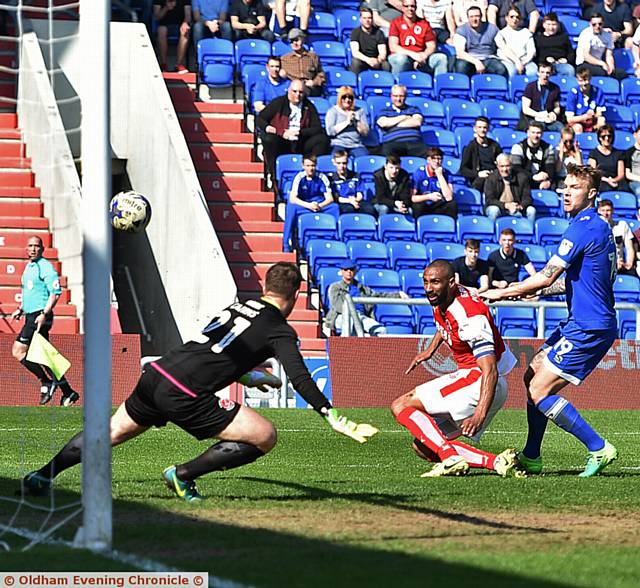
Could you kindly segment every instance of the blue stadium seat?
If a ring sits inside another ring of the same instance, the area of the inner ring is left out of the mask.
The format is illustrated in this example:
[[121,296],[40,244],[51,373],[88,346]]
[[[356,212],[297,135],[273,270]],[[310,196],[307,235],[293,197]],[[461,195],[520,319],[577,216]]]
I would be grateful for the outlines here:
[[484,242],[486,243],[481,243],[480,247],[479,258],[486,260],[492,252],[500,248],[500,246],[498,243],[490,242]]
[[381,96],[369,96],[366,100],[366,104],[368,105],[369,113],[369,118],[371,122],[371,128],[375,128],[377,133],[381,133],[381,129],[376,125],[376,121],[379,116],[382,109],[387,107],[391,105],[391,101],[389,97]]
[[462,244],[466,239],[473,238],[481,241],[492,241],[494,234],[494,222],[486,216],[469,216],[459,217],[457,221],[458,241]]
[[310,102],[314,105],[318,113],[321,122],[324,127],[325,119],[327,112],[331,106],[329,102],[326,98],[320,97],[309,96],[308,98]]
[[338,236],[340,240],[347,241],[354,239],[377,240],[377,223],[375,218],[368,214],[363,214],[359,213],[349,213],[341,214],[338,219]]
[[413,298],[422,298],[425,296],[423,278],[424,273],[423,269],[403,269],[398,272],[400,279],[401,289]]
[[636,339],[636,313],[632,310],[629,309],[625,310],[616,310],[618,325],[618,331],[620,339]]
[[271,45],[268,41],[261,39],[242,39],[235,42],[235,62],[240,72],[246,64],[261,64],[264,70],[264,65],[271,54]]
[[640,102],[640,78],[633,76],[622,80],[621,85],[621,93],[622,103],[628,106]]
[[359,13],[355,10],[341,8],[334,11],[334,14],[336,22],[336,35],[338,39],[344,42],[349,40],[352,30],[360,26],[359,17]]
[[615,300],[618,301],[635,303],[640,302],[640,281],[637,277],[630,275],[626,275],[617,275],[613,287]]
[[634,60],[633,55],[631,49],[621,48],[615,48],[613,51],[614,62],[616,67],[624,70],[629,74],[634,74]]
[[309,38],[315,42],[321,40],[328,40],[332,41],[336,39],[336,21],[334,15],[329,12],[325,12],[314,10],[311,14],[309,19],[308,34]]
[[457,243],[436,242],[428,244],[427,250],[429,255],[429,261],[431,262],[437,259],[444,259],[452,262],[455,259],[464,255],[464,245]]
[[479,190],[458,185],[455,188],[454,198],[458,206],[458,210],[460,215],[481,215],[483,211],[482,200],[482,196]]
[[406,103],[418,107],[423,117],[423,126],[433,126],[443,128],[445,128],[446,121],[444,109],[443,105],[438,101],[415,96],[407,97]]
[[422,137],[425,144],[429,146],[436,146],[440,148],[445,155],[456,156],[458,155],[456,140],[456,136],[453,132],[446,130],[431,127],[423,128],[422,129]]
[[634,232],[638,229],[640,228],[640,221],[636,219],[626,219],[626,221],[630,228],[632,232]]
[[548,217],[536,219],[535,228],[536,239],[539,245],[545,245],[558,244],[564,232],[570,223],[565,219]]
[[370,155],[366,156],[361,156],[354,159],[354,171],[362,181],[373,181],[373,173],[384,166],[386,160],[384,156]]
[[[435,333],[436,329],[435,320],[433,317],[433,311],[431,307],[427,306],[414,306],[413,312],[415,329],[416,333],[430,335]],[[424,288],[423,293],[422,297],[424,297]]]
[[292,179],[298,173],[303,170],[302,161],[303,157],[299,154],[283,154],[277,157],[275,166],[276,180],[279,186],[281,186],[287,181]]
[[329,214],[323,213],[308,212],[299,216],[297,220],[298,242],[301,248],[305,249],[308,242],[312,239],[321,239],[332,240],[336,239],[337,230],[335,217]]
[[640,103],[632,103],[630,107],[631,110],[634,117],[634,123],[636,126],[640,125]]
[[579,34],[586,28],[589,26],[589,22],[573,15],[560,14],[558,19],[565,29],[575,48]]
[[616,104],[621,103],[621,91],[619,82],[615,78],[602,76],[593,76],[591,83],[595,86],[600,88],[604,94],[606,103],[609,104]]
[[549,307],[545,309],[545,323],[544,336],[547,337],[558,327],[560,323],[568,318],[568,309],[559,307]]
[[496,219],[495,228],[496,242],[499,238],[501,231],[507,228],[511,228],[515,231],[518,242],[523,243],[534,243],[534,228],[531,222],[526,217],[503,216]]
[[556,192],[552,190],[532,190],[531,195],[533,200],[533,204],[539,217],[548,216],[562,216],[560,198]]
[[357,278],[365,285],[374,290],[382,292],[392,292],[400,290],[400,282],[398,273],[392,270],[371,268],[364,268],[358,271]]
[[466,185],[466,178],[459,173],[461,163],[461,159],[445,155],[442,162],[443,168],[447,170],[451,174],[449,179],[452,184],[459,184]]
[[557,244],[553,243],[549,243],[551,244],[544,245],[544,248],[547,256],[547,260],[551,259],[555,254],[557,250]]
[[199,41],[197,49],[198,76],[198,81],[213,87],[220,87],[233,86],[234,82],[234,46],[232,42],[223,39],[211,38]]
[[612,201],[614,208],[616,217],[628,218],[632,219],[635,218],[638,207],[637,199],[635,194],[627,192],[611,191],[608,191],[599,193],[598,200],[608,199]]
[[526,139],[527,135],[525,132],[513,130],[509,128],[498,128],[493,131],[493,135],[495,139],[505,152],[510,153],[513,145]]
[[566,104],[567,97],[569,92],[572,87],[577,87],[577,82],[575,76],[566,76],[554,75],[550,77],[550,81],[554,82],[559,86],[561,93],[561,103]]
[[484,99],[490,99],[509,100],[509,94],[507,78],[494,74],[476,74],[471,77],[471,97],[475,102],[479,102]]
[[443,101],[448,129],[454,131],[461,127],[473,127],[476,118],[484,114],[480,105],[465,99],[455,98],[447,98]]
[[252,64],[247,64],[242,68],[241,77],[244,91],[245,103],[248,111],[253,113],[253,93],[256,83],[260,80],[267,77],[268,74],[264,65]]
[[405,335],[410,335],[414,334],[413,326],[408,326],[397,324],[389,324],[385,323],[385,328],[388,335],[398,336]]
[[508,82],[509,88],[509,100],[515,103],[519,103],[524,91],[526,85],[532,81],[537,81],[537,76],[529,76],[518,74],[517,75],[510,77]]
[[314,41],[311,45],[312,49],[318,56],[323,65],[338,67],[347,67],[347,59],[344,45],[342,43],[335,41],[321,40],[319,41]]
[[617,130],[632,132],[634,131],[634,118],[633,113],[628,106],[616,105],[608,105],[605,113],[605,117],[610,124]]
[[387,244],[387,253],[391,269],[398,271],[402,269],[423,269],[427,262],[427,251],[424,244],[413,241],[389,241]]
[[[332,155],[328,154],[326,155],[321,155],[317,156],[317,171],[327,174],[335,171],[335,167],[332,161]],[[348,162],[348,168],[351,167]]]
[[560,141],[561,137],[561,133],[558,131],[544,131],[542,135],[542,139],[548,143],[553,147],[557,147]]
[[349,86],[355,89],[357,86],[357,78],[356,74],[348,70],[342,68],[330,67],[324,67],[326,75],[326,86],[327,92],[331,95],[335,94],[338,88],[342,86]]
[[366,99],[370,96],[390,96],[391,89],[395,82],[394,76],[390,72],[371,70],[362,71],[358,76],[358,93],[361,98]]
[[[576,142],[580,147],[583,153],[583,159],[587,158],[590,151],[598,146],[597,134],[593,132],[587,132],[576,135]],[[607,117],[608,115],[608,108],[607,110]]]
[[520,118],[520,108],[515,104],[499,100],[491,99],[489,100],[484,100],[479,104],[483,109],[484,115],[491,120],[493,126],[499,126],[515,128]]
[[324,308],[328,310],[329,306],[328,290],[330,285],[335,282],[342,280],[341,272],[340,268],[334,267],[320,267],[315,275],[315,279],[314,280],[318,287],[321,301]]
[[545,0],[545,13],[554,12],[559,15],[570,15],[579,17],[581,14],[581,7],[579,3],[574,0]]
[[307,244],[306,253],[313,275],[317,275],[319,267],[337,267],[342,261],[347,259],[346,245],[342,242],[323,239],[311,239]]
[[411,175],[417,171],[417,170],[426,166],[427,162],[425,158],[409,156],[402,156],[401,159],[401,167],[405,170]]
[[366,267],[372,268],[385,269],[389,267],[387,250],[386,245],[377,241],[369,240],[354,239],[347,243],[347,250],[349,257],[357,263],[359,267],[365,268]]
[[434,76],[434,95],[440,99],[451,97],[469,99],[470,95],[470,80],[466,75],[459,73],[441,73]]
[[418,96],[426,98],[432,98],[433,94],[434,84],[432,76],[426,73],[415,71],[405,71],[397,74],[397,79],[398,83],[407,86],[407,96]]
[[[409,306],[396,304],[392,305],[384,305],[380,304],[375,306],[374,311],[374,315],[376,319],[387,327],[387,334],[413,334],[413,314]],[[396,327],[404,327],[401,331]]]
[[[460,126],[453,131],[456,136],[456,140],[458,151],[458,157],[462,157],[462,154],[465,147],[474,139],[475,133],[473,128],[469,126],[460,127]],[[493,138],[492,133],[490,136]]]
[[[613,147],[621,151],[625,151],[630,148],[635,144],[635,138],[633,134],[627,131],[623,131],[619,130],[621,131],[616,131]],[[635,127],[635,121],[634,124]]]
[[435,241],[454,242],[456,237],[456,221],[452,218],[448,216],[436,214],[429,214],[418,217],[416,227],[418,240],[426,244]]
[[378,232],[379,240],[385,242],[392,240],[398,240],[413,241],[415,238],[415,222],[412,217],[400,214],[390,213],[379,216],[378,223]]
[[521,335],[535,337],[537,325],[536,320],[536,310],[532,307],[520,307],[514,306],[512,307],[498,307],[496,310],[496,325],[503,335],[510,336],[519,336],[513,334],[509,335],[507,331],[515,329],[525,329],[529,334]]
[[280,57],[290,52],[291,52],[291,48],[289,44],[284,42],[285,41],[277,40],[272,43],[272,55]]
[[540,245],[530,244],[518,245],[518,249],[519,248],[526,252],[531,262],[534,266],[537,271],[541,270],[545,266],[547,262],[547,255],[546,251],[544,247]]

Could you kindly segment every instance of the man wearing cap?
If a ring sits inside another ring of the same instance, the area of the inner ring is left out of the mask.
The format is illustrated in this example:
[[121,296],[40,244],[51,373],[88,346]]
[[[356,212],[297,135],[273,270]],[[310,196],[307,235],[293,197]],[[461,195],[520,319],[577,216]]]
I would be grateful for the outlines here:
[[[342,279],[330,285],[328,295],[330,308],[324,319],[324,326],[330,330],[341,329],[343,324],[342,311],[344,299],[347,294],[353,297],[376,297],[409,299],[408,295],[404,291],[388,292],[380,292],[373,290],[356,280],[355,275],[358,268],[356,263],[350,259],[346,259],[340,265]],[[386,334],[386,328],[372,317],[374,305],[356,303],[355,307],[359,317],[362,322],[365,333],[370,336],[378,336]]]
[[326,78],[319,58],[317,54],[309,51],[305,48],[304,43],[306,35],[301,29],[293,28],[289,33],[288,37],[292,51],[281,57],[281,67],[280,75],[291,80],[303,80],[307,95],[316,96],[321,96],[323,93],[323,88]]

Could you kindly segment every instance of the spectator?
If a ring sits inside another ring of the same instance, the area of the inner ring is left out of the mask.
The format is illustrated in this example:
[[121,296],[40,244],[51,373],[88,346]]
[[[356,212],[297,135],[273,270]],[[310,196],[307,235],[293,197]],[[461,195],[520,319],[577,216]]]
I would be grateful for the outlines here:
[[520,270],[524,268],[530,276],[534,275],[536,271],[526,252],[515,247],[516,235],[513,229],[506,228],[501,231],[499,239],[500,248],[492,252],[488,257],[489,273],[489,283],[491,288],[505,288],[510,284],[519,281]]
[[359,212],[376,216],[376,211],[372,202],[366,201],[363,194],[364,186],[354,171],[348,169],[348,153],[344,150],[334,150],[332,161],[336,171],[329,174],[329,178],[334,200],[338,202],[340,213],[354,213]]
[[483,192],[486,179],[492,171],[496,169],[496,158],[503,151],[497,142],[487,136],[490,128],[490,120],[483,116],[476,119],[474,127],[474,138],[469,144],[464,147],[461,159],[460,172],[467,180],[473,188]]
[[191,0],[155,0],[153,7],[154,18],[157,22],[157,41],[160,65],[161,71],[167,71],[168,35],[169,26],[178,30],[179,34],[176,53],[176,73],[187,73],[186,56],[188,47],[191,17]]
[[536,121],[543,125],[543,129],[547,131],[560,131],[563,126],[559,119],[561,115],[560,99],[561,95],[560,88],[549,79],[553,72],[553,65],[549,63],[540,63],[538,70],[538,81],[527,84],[522,97],[522,115],[518,125],[518,129],[527,129],[530,122]]
[[491,173],[485,183],[485,215],[494,221],[500,216],[514,216],[521,217],[525,215],[532,224],[535,222],[536,212],[531,195],[531,189],[529,179],[524,172],[512,170],[511,156],[502,152],[497,158],[497,170]]
[[311,0],[269,0],[267,5],[275,12],[276,20],[278,25],[281,38],[286,38],[291,29],[293,23],[296,16],[299,18],[300,29],[306,34],[308,27],[309,20],[311,12]]
[[368,151],[363,142],[363,138],[369,134],[369,127],[366,114],[362,108],[356,108],[353,87],[343,86],[338,89],[336,104],[329,109],[326,115],[325,124],[326,131],[331,140],[332,151],[345,150],[353,157],[368,155]]
[[636,128],[634,133],[635,141],[634,145],[625,152],[624,162],[625,160],[625,175],[626,179],[629,183],[629,189],[640,199],[640,124]]
[[486,22],[487,18],[488,0],[481,0],[477,1],[473,0],[453,0],[452,5],[453,20],[455,25],[453,29],[451,29],[453,35],[458,28],[468,22],[468,9],[475,6],[481,10],[481,20]]
[[369,6],[362,4],[359,9],[360,19],[360,26],[351,30],[350,43],[352,58],[350,69],[357,74],[368,69],[390,71],[390,66],[387,61],[387,47],[385,35],[380,28],[374,25],[373,20],[373,11]]
[[448,59],[444,53],[436,52],[437,45],[435,36],[428,22],[416,16],[416,0],[403,0],[402,7],[403,15],[392,21],[389,30],[389,63],[393,73],[416,70],[422,71],[435,75],[446,72]]
[[374,25],[380,28],[386,36],[388,36],[391,22],[402,15],[402,11],[401,11],[403,0],[369,0],[368,4],[373,12],[373,19]]
[[517,6],[512,6],[506,16],[507,25],[497,33],[495,40],[498,55],[508,72],[509,78],[521,73],[531,77],[537,73],[537,66],[533,60],[535,56],[535,45],[532,34],[527,28],[520,28],[521,14]]
[[392,154],[387,156],[385,164],[382,168],[376,171],[373,176],[375,187],[375,193],[374,204],[379,216],[392,212],[406,214],[410,214],[411,190],[411,179],[407,171],[401,168],[400,159],[397,155]]
[[403,85],[397,84],[392,87],[391,94],[391,105],[381,109],[376,123],[382,130],[382,149],[384,156],[393,153],[401,156],[406,155],[426,157],[426,149],[420,131],[423,120],[422,115],[417,107],[406,104],[407,88]]
[[611,34],[603,29],[603,16],[599,13],[593,13],[589,22],[590,26],[585,29],[579,34],[576,53],[576,65],[583,65],[591,71],[592,75],[599,76],[612,76],[619,80],[626,78],[626,71],[615,67],[613,55],[614,42]]
[[636,77],[640,77],[640,9],[640,5],[636,5],[633,11],[633,15],[635,22],[636,29],[634,34],[632,38],[631,47],[633,58],[633,65]]
[[272,180],[275,184],[275,162],[278,156],[285,153],[293,153],[319,155],[328,153],[330,149],[329,139],[323,129],[315,106],[304,95],[304,86],[302,80],[295,80],[290,84],[286,95],[273,99],[258,115],[256,121],[257,128],[261,131],[266,166]]
[[452,0],[417,0],[417,8],[416,13],[418,17],[427,21],[431,27],[439,44],[453,44],[453,32],[455,32],[456,28],[453,18],[453,4]]
[[624,274],[636,275],[635,267],[636,263],[636,253],[633,240],[634,236],[627,222],[622,219],[615,221],[613,217],[614,213],[614,206],[611,200],[607,199],[601,199],[598,204],[598,214],[607,221],[611,228],[616,248],[617,266],[617,273]]
[[263,39],[271,43],[275,40],[275,34],[268,27],[268,22],[270,15],[269,9],[265,6],[261,0],[232,0],[229,13],[231,26],[234,32],[236,39]]
[[[404,291],[390,292],[379,292],[367,287],[354,278],[358,268],[354,261],[347,259],[340,264],[342,280],[331,284],[328,291],[328,295],[330,308],[324,320],[324,325],[328,330],[341,329],[343,322],[342,311],[344,299],[347,294],[353,297],[376,297],[409,299],[408,295]],[[359,317],[362,322],[365,333],[370,336],[386,335],[386,328],[372,317],[375,305],[357,303],[355,307]]]
[[193,24],[192,28],[193,42],[197,53],[198,42],[204,38],[217,37],[228,40],[232,40],[232,33],[230,25],[227,19],[229,4],[228,0],[192,0],[191,5],[193,16]]
[[455,259],[452,264],[455,274],[455,279],[457,283],[469,288],[475,289],[477,293],[483,292],[489,289],[489,277],[488,279],[489,266],[487,261],[479,258],[480,241],[474,239],[467,239],[465,243],[465,251],[464,255]]
[[567,126],[562,129],[560,141],[557,147],[556,164],[556,176],[559,188],[564,188],[564,180],[567,175],[567,166],[570,164],[583,165],[583,157],[580,147],[575,140],[575,133],[571,127]]
[[294,230],[297,225],[297,218],[303,214],[314,213],[323,213],[330,214],[337,219],[339,215],[339,207],[334,201],[329,180],[325,174],[316,171],[317,161],[314,155],[305,155],[303,161],[303,170],[294,177],[290,194],[286,205],[285,220],[283,231],[283,252],[291,252],[295,245],[292,241]]
[[592,73],[589,68],[582,66],[576,70],[576,79],[579,87],[573,87],[569,90],[565,112],[568,126],[572,127],[576,134],[584,132],[594,132],[606,124],[604,113],[606,109],[605,97],[601,89],[591,84]]
[[598,146],[590,151],[588,158],[588,164],[592,167],[600,170],[602,174],[599,191],[628,191],[629,189],[625,176],[624,154],[613,147],[615,139],[615,131],[612,125],[607,123],[597,131]]
[[549,12],[544,17],[542,21],[542,26],[543,30],[535,35],[535,43],[538,63],[548,63],[553,65],[557,74],[563,76],[571,77],[575,75],[575,53],[567,32],[561,29],[557,15],[553,12]]
[[499,31],[495,24],[482,22],[482,12],[478,7],[472,6],[467,10],[468,22],[458,28],[454,37],[454,46],[456,50],[455,71],[459,73],[463,73],[469,77],[476,73],[490,73],[507,76],[507,70],[503,63],[495,56],[496,50],[495,38]]
[[261,78],[255,85],[253,91],[253,109],[256,114],[260,113],[273,99],[285,95],[290,84],[289,80],[280,77],[281,63],[280,57],[272,56],[268,58],[266,67],[268,74],[265,78]]
[[631,48],[631,38],[634,31],[632,14],[628,4],[617,0],[603,0],[603,2],[594,5],[588,12],[589,17],[595,13],[601,14],[603,21],[603,29],[611,34],[615,46]]
[[533,34],[536,32],[540,18],[540,14],[535,4],[534,0],[517,0],[514,2],[510,0],[490,0],[487,15],[488,22],[494,24],[500,29],[504,28],[507,24],[507,16],[512,6],[519,10],[523,19],[527,22],[529,31]]
[[413,176],[411,198],[411,206],[415,218],[428,214],[440,214],[449,216],[455,219],[458,213],[457,204],[454,199],[453,189],[449,181],[449,172],[442,167],[443,153],[439,147],[430,147],[427,151],[427,165],[417,170]]
[[311,52],[306,49],[304,45],[304,41],[306,37],[306,33],[299,29],[294,28],[289,31],[288,38],[291,45],[292,51],[284,55],[281,59],[282,68],[280,74],[282,77],[286,77],[290,80],[302,80],[305,86],[305,90],[308,95],[315,96],[321,96],[326,79],[319,57],[315,52]]
[[523,171],[530,180],[531,188],[542,189],[551,189],[554,179],[555,165],[555,153],[551,145],[542,139],[543,126],[536,121],[529,123],[527,131],[527,138],[513,146],[511,152],[512,167],[515,173]]

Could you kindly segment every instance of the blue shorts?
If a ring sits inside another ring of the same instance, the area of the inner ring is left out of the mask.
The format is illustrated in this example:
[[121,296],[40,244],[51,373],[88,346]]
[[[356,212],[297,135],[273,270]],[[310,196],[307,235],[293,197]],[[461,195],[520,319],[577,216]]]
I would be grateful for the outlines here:
[[543,345],[542,349],[552,347],[544,361],[546,367],[572,384],[578,385],[594,370],[610,348],[617,336],[617,329],[586,331],[576,325],[575,322],[571,321],[556,328],[548,338]]

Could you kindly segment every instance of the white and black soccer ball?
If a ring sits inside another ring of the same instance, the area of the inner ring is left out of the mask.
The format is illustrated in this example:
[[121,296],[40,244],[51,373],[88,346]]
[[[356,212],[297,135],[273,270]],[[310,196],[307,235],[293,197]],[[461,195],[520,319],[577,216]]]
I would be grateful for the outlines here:
[[113,227],[118,230],[134,233],[141,233],[147,226],[151,218],[151,206],[147,198],[134,190],[118,192],[111,200],[110,205],[110,220]]

